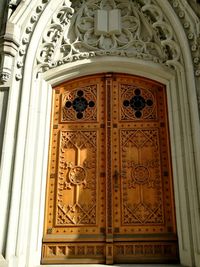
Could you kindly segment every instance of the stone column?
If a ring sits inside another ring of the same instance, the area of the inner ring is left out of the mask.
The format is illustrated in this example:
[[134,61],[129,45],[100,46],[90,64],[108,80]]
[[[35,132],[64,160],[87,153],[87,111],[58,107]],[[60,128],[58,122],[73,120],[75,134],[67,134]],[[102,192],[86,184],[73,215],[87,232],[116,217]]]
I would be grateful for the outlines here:
[[[8,21],[6,22],[8,14],[8,9],[6,10],[7,5],[1,5],[6,8],[3,10],[5,14],[1,13],[0,16],[0,22],[2,26],[2,30],[0,33],[0,168],[0,219],[1,217],[0,224],[0,266],[2,267],[7,266],[7,263],[2,255],[4,254],[6,238],[8,217],[9,204],[10,198],[9,196],[12,182],[9,178],[4,172],[4,154],[9,153],[6,149],[6,152],[4,146],[5,135],[8,134],[5,130],[8,102],[9,95],[13,70],[15,59],[15,57],[18,51],[19,44],[19,40],[20,32],[18,27]],[[5,35],[3,31],[7,33]]]

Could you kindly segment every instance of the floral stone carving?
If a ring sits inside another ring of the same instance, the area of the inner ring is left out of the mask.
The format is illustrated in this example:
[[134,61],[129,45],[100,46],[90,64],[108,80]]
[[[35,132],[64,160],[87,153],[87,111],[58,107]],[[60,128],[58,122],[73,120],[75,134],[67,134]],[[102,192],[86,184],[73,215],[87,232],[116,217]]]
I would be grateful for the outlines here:
[[71,7],[65,5],[65,1],[58,12],[54,14],[50,24],[46,29],[41,42],[40,48],[37,55],[37,63],[40,71],[42,72],[60,65],[80,59],[106,55],[115,55],[140,58],[172,66],[175,66],[177,61],[180,61],[180,50],[171,27],[158,5],[152,0],[147,1],[117,0],[89,0],[91,1],[84,0],[82,1],[72,1]]

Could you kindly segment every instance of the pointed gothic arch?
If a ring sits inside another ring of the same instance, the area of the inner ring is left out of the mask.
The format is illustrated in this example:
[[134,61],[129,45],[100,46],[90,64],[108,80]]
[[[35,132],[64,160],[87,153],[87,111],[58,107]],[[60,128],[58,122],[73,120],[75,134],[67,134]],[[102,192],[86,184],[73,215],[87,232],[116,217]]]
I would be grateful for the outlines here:
[[[197,102],[197,77],[199,73],[198,46],[198,33],[196,27],[197,20],[185,0],[181,3],[172,0],[166,1],[151,0],[145,1],[124,1],[128,3],[138,3],[142,10],[137,21],[141,21],[141,15],[144,24],[149,21],[148,28],[149,34],[153,39],[152,43],[143,40],[145,49],[141,52],[132,47],[124,48],[118,46],[111,53],[108,47],[88,46],[84,48],[85,37],[81,36],[83,42],[74,48],[74,43],[66,43],[65,37],[70,27],[73,10],[77,12],[83,7],[78,5],[80,1],[74,1],[72,6],[71,1],[38,0],[31,3],[27,0],[20,3],[17,9],[8,21],[21,29],[18,53],[14,61],[16,67],[12,70],[6,121],[6,132],[10,133],[4,137],[4,151],[9,148],[10,153],[3,153],[2,182],[8,190],[9,184],[5,181],[6,177],[13,177],[9,219],[4,215],[4,225],[8,223],[8,231],[6,247],[4,246],[5,256],[11,266],[35,266],[39,264],[41,251],[41,243],[43,224],[45,185],[49,131],[49,124],[51,100],[51,86],[81,76],[102,72],[122,72],[147,77],[166,84],[167,89],[173,166],[176,210],[178,230],[180,257],[181,263],[190,266],[199,266],[200,235],[198,227],[200,221],[199,204],[199,193],[198,189],[200,185],[199,177],[200,169],[198,162],[200,151],[200,143],[199,114]],[[58,36],[55,45],[59,46],[59,51],[52,48],[55,36],[52,32],[58,34],[61,28],[65,29]],[[66,58],[60,51],[62,45],[69,48],[74,54],[68,53]],[[62,16],[56,16],[62,10],[66,16],[66,25],[59,20]],[[16,142],[9,138],[16,131]],[[12,123],[14,113],[14,118],[16,130],[14,129]],[[94,1],[81,1],[82,5]],[[158,32],[158,39],[154,36],[156,28]],[[12,154],[15,150],[15,157],[12,162]],[[151,49],[156,44],[154,54]],[[120,2],[114,0],[110,3]],[[72,40],[76,43],[76,37]],[[132,42],[134,47],[135,38]],[[151,43],[149,47],[146,43]],[[2,225],[2,230],[6,228]]]

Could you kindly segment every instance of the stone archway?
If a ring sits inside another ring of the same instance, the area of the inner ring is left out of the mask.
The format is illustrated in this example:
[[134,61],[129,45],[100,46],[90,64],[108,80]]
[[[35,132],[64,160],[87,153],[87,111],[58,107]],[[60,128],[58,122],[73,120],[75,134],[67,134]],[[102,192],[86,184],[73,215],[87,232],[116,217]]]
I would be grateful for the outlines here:
[[[4,149],[9,149],[10,153],[3,155],[4,164],[1,177],[13,177],[13,187],[6,251],[6,258],[11,266],[38,265],[41,251],[41,242],[44,208],[45,183],[49,132],[49,124],[51,100],[51,86],[75,77],[102,72],[121,72],[143,76],[165,83],[167,89],[172,156],[174,176],[175,199],[179,240],[179,246],[181,263],[190,266],[195,263],[198,267],[199,233],[199,206],[197,189],[199,184],[198,178],[199,168],[197,161],[199,153],[199,126],[196,90],[192,60],[186,35],[194,40],[195,45],[196,37],[189,34],[188,26],[181,17],[180,21],[175,12],[184,11],[191,26],[195,24],[189,16],[189,7],[172,1],[167,1],[160,6],[160,1],[140,1],[142,13],[143,22],[148,20],[143,18],[145,12],[150,13],[150,20],[147,29],[150,35],[156,38],[154,30],[158,31],[159,39],[147,45],[147,41],[143,40],[146,46],[144,52],[133,53],[125,47],[123,54],[119,49],[112,54],[105,50],[94,48],[84,51],[83,41],[77,53],[78,44],[76,44],[75,54],[65,57],[62,52],[68,53],[67,49],[72,47],[72,43],[64,45],[63,50],[59,48],[62,53],[56,51],[49,44],[56,44],[60,37],[64,38],[69,28],[69,24],[73,17],[70,10],[74,9],[77,13],[82,7],[75,1],[72,7],[70,1],[46,2],[48,1],[38,1],[30,6],[23,3],[11,19],[12,23],[22,25],[20,49],[16,59],[17,63],[13,73],[10,90],[6,129],[11,135],[15,133],[11,122],[19,107],[19,117],[15,117],[15,125],[17,129],[17,138],[16,143],[6,136],[4,142]],[[13,162],[14,170],[12,175],[8,162]],[[155,48],[156,56],[150,53],[151,47]],[[64,24],[64,34],[58,34]],[[12,161],[12,151],[15,151],[15,159]],[[193,57],[197,51],[194,45],[193,50]],[[21,11],[25,11],[23,16],[19,17]],[[198,64],[196,64],[196,73],[198,76]],[[66,13],[71,17],[62,17]],[[110,29],[103,30],[110,34]],[[3,183],[9,188],[4,178]],[[41,35],[41,42],[37,39]],[[63,23],[58,21],[64,18]],[[186,32],[181,24],[183,22]],[[119,30],[117,25],[114,30]],[[187,43],[183,48],[182,43]],[[167,50],[165,55],[163,48]],[[144,59],[150,54],[150,58]],[[38,59],[39,65],[35,64]],[[135,14],[133,18],[139,16]]]

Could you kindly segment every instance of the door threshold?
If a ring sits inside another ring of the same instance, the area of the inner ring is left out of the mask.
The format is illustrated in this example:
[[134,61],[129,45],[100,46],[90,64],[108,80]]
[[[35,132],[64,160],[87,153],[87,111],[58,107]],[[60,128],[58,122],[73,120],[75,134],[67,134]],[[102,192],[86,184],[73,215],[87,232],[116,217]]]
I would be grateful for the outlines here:
[[58,264],[60,265],[40,265],[35,267],[80,267],[106,267],[110,266],[115,267],[180,267],[183,265],[177,264],[115,264],[111,265],[101,264],[66,264],[62,265]]

